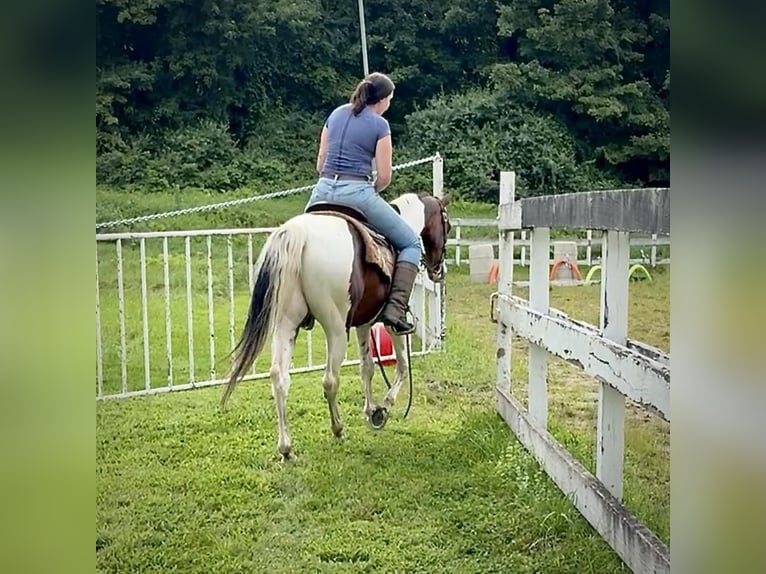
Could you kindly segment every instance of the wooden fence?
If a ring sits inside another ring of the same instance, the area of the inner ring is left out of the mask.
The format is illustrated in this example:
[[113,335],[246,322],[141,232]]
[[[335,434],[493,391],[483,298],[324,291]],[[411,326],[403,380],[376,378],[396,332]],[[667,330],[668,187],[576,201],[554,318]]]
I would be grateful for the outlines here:
[[[669,192],[665,189],[582,193],[514,200],[514,172],[501,173],[498,229],[500,238],[498,290],[493,296],[491,318],[497,322],[497,381],[496,390],[497,410],[523,445],[534,454],[546,472],[633,572],[670,572],[669,549],[622,504],[625,403],[626,397],[669,422],[670,357],[660,350],[627,338],[628,314],[628,271],[631,232],[664,234],[669,232]],[[599,328],[572,319],[549,306],[549,245],[551,228],[598,229],[603,233],[603,264]],[[548,407],[547,387],[548,359],[551,354],[569,361],[600,382],[598,402],[596,472],[595,477],[547,431]],[[528,301],[512,296],[514,232],[523,229],[530,230],[530,284]],[[528,409],[512,395],[511,344],[513,334],[529,341]]]

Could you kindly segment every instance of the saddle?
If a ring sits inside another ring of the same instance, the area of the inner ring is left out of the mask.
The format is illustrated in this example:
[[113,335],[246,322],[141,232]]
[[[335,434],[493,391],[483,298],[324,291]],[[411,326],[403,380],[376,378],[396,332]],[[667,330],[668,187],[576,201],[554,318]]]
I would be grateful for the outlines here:
[[395,250],[389,241],[382,235],[373,230],[367,223],[366,217],[359,211],[352,207],[326,202],[316,202],[305,211],[313,214],[339,217],[347,221],[357,232],[365,248],[365,261],[378,269],[385,280],[390,283],[392,280],[396,256]]

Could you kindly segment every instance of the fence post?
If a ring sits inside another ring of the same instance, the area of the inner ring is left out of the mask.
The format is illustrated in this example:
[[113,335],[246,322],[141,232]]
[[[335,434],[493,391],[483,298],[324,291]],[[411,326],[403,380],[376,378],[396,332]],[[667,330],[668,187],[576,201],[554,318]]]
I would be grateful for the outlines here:
[[[419,296],[417,296],[416,303],[412,306],[417,308],[421,321],[419,322],[417,331],[421,342],[421,350],[424,351],[427,349],[429,343],[428,338],[436,334],[433,330],[429,335],[429,324],[426,319],[427,299],[429,299],[427,285],[429,281],[427,274],[424,270],[421,274],[420,288],[418,292]],[[434,294],[435,297],[435,289]]]
[[498,228],[500,241],[498,258],[499,264],[499,271],[497,284],[499,297],[498,306],[498,321],[496,362],[497,384],[501,389],[510,392],[511,384],[511,352],[512,334],[510,326],[505,323],[500,310],[507,307],[508,303],[506,298],[511,296],[511,292],[513,276],[513,247],[514,237],[513,206],[515,199],[515,172],[503,171],[500,176],[499,204],[498,209],[499,223]]
[[123,270],[122,240],[118,239],[116,243],[117,269],[118,295],[118,304],[120,331],[120,352],[121,374],[121,390],[123,394],[128,392],[127,375],[127,362],[125,312],[124,287]]
[[144,368],[145,389],[149,390],[151,386],[150,355],[149,346],[149,328],[147,287],[146,266],[146,242],[144,238],[140,238],[140,277],[141,299],[142,323],[142,329]]
[[461,248],[460,244],[461,238],[461,229],[460,220],[458,220],[456,228],[456,265],[459,266],[461,265]]
[[437,152],[434,157],[432,164],[432,189],[434,197],[441,198],[443,197],[443,160],[439,153]]
[[521,267],[526,267],[526,246],[527,234],[526,230],[521,230],[520,237],[522,242],[520,254],[520,263]]
[[586,249],[586,265],[590,267],[592,264],[592,230],[588,229],[586,233],[587,242]]
[[206,261],[207,265],[207,285],[208,307],[208,330],[209,346],[210,368],[209,374],[211,380],[215,380],[215,338],[214,315],[213,277],[212,262],[212,237],[208,235],[206,239],[207,255]]
[[172,342],[172,319],[170,289],[169,259],[168,248],[168,237],[163,237],[162,247],[163,253],[163,277],[165,301],[166,344],[167,382],[168,387],[173,388],[173,365]]
[[96,344],[97,366],[97,397],[100,398],[103,394],[103,368],[102,345],[102,334],[100,308],[100,294],[99,285],[100,285],[99,274],[98,243],[96,243]]
[[443,334],[441,331],[443,328],[442,318],[439,314],[443,308],[442,304],[441,289],[436,289],[434,284],[425,277],[432,295],[426,298],[427,307],[426,311],[428,319],[428,348],[423,347],[423,351],[434,350],[442,350]]
[[190,238],[188,235],[185,239],[185,259],[186,271],[187,319],[188,343],[189,383],[195,383],[194,352],[194,335],[193,312],[192,289],[192,276],[191,249]]
[[[547,314],[549,306],[549,260],[550,228],[533,228],[531,232],[530,257],[530,272],[529,301],[530,309]],[[529,351],[528,407],[531,418],[540,428],[547,429],[548,398],[547,393],[548,352],[544,347],[530,342]]]
[[[628,307],[628,273],[630,252],[629,232],[605,231],[602,252],[602,268],[600,324],[603,337],[622,345],[626,345],[627,335]],[[597,448],[596,475],[619,501],[622,497],[623,484],[625,398],[620,392],[602,381],[599,390],[597,433]]]
[[[433,291],[438,300],[439,317],[438,324],[438,333],[435,333],[434,348],[444,351],[446,344],[446,311],[445,307],[446,301],[446,284],[444,279],[439,284],[439,289]],[[434,196],[441,199],[444,195],[443,160],[437,151],[432,162],[432,186]],[[432,321],[434,325],[437,321]]]

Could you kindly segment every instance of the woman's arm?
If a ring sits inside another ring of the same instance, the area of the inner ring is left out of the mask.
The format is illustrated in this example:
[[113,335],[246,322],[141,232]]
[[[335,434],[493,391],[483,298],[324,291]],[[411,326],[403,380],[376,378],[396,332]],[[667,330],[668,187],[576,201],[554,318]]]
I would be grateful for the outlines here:
[[328,140],[328,132],[326,124],[322,130],[320,137],[320,143],[318,152],[317,156],[316,167],[317,172],[321,173],[327,156]]
[[392,177],[392,139],[390,134],[377,140],[375,159],[377,174],[375,185],[376,192],[381,192],[390,184]]

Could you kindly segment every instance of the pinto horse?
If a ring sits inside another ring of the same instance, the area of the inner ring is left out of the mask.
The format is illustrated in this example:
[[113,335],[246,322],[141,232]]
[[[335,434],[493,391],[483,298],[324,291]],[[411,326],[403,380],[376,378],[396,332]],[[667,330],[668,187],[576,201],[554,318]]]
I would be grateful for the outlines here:
[[[387,240],[367,226],[363,215],[347,207],[319,202],[304,213],[291,218],[271,234],[261,251],[254,269],[255,281],[247,320],[240,340],[234,350],[234,360],[222,398],[222,406],[226,403],[238,381],[244,376],[262,350],[268,335],[272,336],[272,359],[270,377],[278,424],[278,450],[285,461],[294,457],[286,414],[286,401],[290,384],[289,370],[296,338],[300,329],[312,329],[316,320],[322,325],[327,341],[327,359],[323,379],[324,395],[329,407],[331,429],[336,438],[343,438],[343,424],[340,417],[337,399],[340,366],[344,360],[350,327],[355,327],[360,359],[360,370],[364,391],[364,414],[371,427],[377,430],[383,427],[407,372],[408,360],[403,350],[403,340],[389,329],[397,359],[394,381],[380,406],[374,403],[372,385],[374,366],[369,347],[369,332],[387,299],[397,253]],[[407,193],[392,201],[391,205],[420,237],[423,250],[422,262],[430,279],[438,283],[443,279],[446,242],[450,227],[446,209],[450,196],[440,199],[428,194]]]

